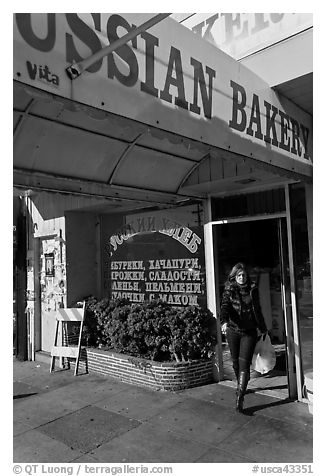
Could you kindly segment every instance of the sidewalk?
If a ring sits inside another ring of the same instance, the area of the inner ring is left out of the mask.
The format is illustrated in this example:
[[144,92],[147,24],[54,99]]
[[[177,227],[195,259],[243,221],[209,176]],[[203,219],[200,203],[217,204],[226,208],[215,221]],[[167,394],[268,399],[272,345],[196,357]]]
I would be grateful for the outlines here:
[[14,371],[14,446],[13,457],[15,463],[198,463],[308,463],[312,462],[312,417],[309,413],[307,405],[252,392],[245,396],[246,414],[237,414],[234,409],[234,388],[218,383],[173,393],[151,390],[126,384],[114,379],[91,374],[73,376],[73,370],[58,370],[50,375],[48,364],[41,362],[21,362],[14,359],[13,367]]

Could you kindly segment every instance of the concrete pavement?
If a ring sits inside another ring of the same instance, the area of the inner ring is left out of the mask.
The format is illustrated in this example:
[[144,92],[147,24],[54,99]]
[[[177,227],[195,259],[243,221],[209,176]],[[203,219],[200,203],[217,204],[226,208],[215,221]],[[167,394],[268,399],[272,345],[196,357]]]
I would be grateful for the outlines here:
[[219,463],[311,463],[313,458],[312,441],[312,417],[309,413],[307,405],[254,392],[249,393],[245,399],[246,414],[237,414],[234,410],[234,389],[221,383],[175,392],[156,391],[125,384],[115,379],[92,374],[73,376],[73,370],[58,370],[50,375],[49,364],[42,362],[21,362],[14,359],[13,432],[13,459],[15,463]]

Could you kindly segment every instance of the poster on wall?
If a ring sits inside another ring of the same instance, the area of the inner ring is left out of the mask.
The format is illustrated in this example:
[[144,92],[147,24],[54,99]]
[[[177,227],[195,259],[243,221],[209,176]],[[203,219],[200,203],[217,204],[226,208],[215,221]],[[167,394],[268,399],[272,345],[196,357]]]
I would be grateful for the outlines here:
[[55,273],[54,272],[54,253],[46,253],[45,256],[45,275],[48,277],[54,277]]
[[106,293],[113,299],[127,299],[131,302],[140,302],[159,299],[174,306],[196,306],[206,304],[206,288],[203,232],[203,226],[186,226],[163,216],[156,216],[135,217],[107,240],[105,251],[109,257],[106,264],[105,281]]

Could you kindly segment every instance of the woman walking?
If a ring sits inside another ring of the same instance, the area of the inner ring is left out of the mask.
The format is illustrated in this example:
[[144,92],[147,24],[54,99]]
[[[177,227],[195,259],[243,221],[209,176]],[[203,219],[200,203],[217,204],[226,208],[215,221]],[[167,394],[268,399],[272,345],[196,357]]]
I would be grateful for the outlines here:
[[225,284],[225,288],[222,299],[221,308],[221,331],[226,334],[226,338],[229,346],[235,374],[238,382],[236,404],[236,410],[242,413],[243,407],[244,397],[250,377],[250,367],[258,335],[257,329],[265,338],[267,331],[266,325],[263,317],[260,304],[258,287],[251,281],[244,263],[237,263],[232,269]]

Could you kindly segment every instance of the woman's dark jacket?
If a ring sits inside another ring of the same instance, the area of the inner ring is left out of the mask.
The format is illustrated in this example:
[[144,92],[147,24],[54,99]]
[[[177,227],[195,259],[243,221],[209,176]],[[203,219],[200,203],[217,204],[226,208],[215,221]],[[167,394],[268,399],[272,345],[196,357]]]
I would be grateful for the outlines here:
[[221,324],[227,323],[229,328],[236,330],[244,331],[257,328],[264,334],[267,330],[260,304],[258,286],[254,283],[250,283],[248,288],[251,298],[252,315],[253,317],[252,323],[244,322],[242,314],[242,301],[239,287],[235,281],[227,281],[225,285],[225,289],[223,294],[221,306]]

